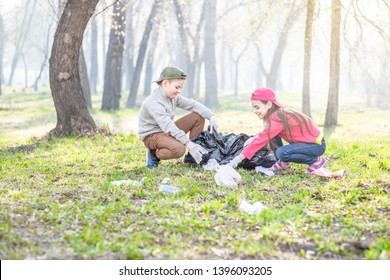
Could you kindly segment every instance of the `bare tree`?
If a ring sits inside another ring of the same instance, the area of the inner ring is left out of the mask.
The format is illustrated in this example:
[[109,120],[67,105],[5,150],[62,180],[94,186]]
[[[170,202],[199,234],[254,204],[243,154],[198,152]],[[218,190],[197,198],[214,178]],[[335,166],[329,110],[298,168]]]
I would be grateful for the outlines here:
[[133,75],[134,69],[134,32],[133,28],[134,14],[133,15],[134,10],[133,5],[134,1],[133,0],[129,0],[126,18],[126,25],[125,40],[124,59],[124,63],[123,68],[124,66],[124,78],[125,82],[124,87],[127,90],[131,89],[130,88],[131,80]]
[[340,35],[341,7],[340,0],[332,0],[332,10],[331,33],[330,60],[330,73],[329,84],[328,99],[324,127],[331,127],[337,125],[338,117],[338,109],[339,101],[338,103],[339,91],[340,67]]
[[[200,42],[200,34],[202,26],[204,22],[205,8],[205,1],[203,2],[203,6],[201,10],[200,18],[195,31],[195,35],[192,35],[188,27],[190,24],[185,20],[186,16],[185,16],[182,8],[180,5],[178,0],[173,0],[174,5],[175,7],[176,15],[179,25],[179,33],[181,41],[181,45],[186,67],[185,68],[188,77],[187,81],[186,86],[187,91],[190,98],[194,97],[195,73],[196,67],[199,62]],[[193,54],[191,59],[190,48],[190,44],[193,48]],[[191,37],[192,41],[188,42]]]
[[215,45],[216,23],[216,0],[206,0],[205,9],[205,37],[204,42],[206,46],[204,52],[205,74],[205,81],[206,85],[205,94],[205,103],[207,106],[214,107],[219,105],[218,98],[218,88],[217,79]]
[[24,45],[30,28],[36,5],[36,0],[32,0],[32,9],[30,6],[31,0],[28,0],[22,21],[21,30],[18,34],[16,41],[15,50],[15,54],[14,54],[11,66],[11,70],[8,82],[8,85],[11,85],[13,81],[13,77],[16,69],[16,67],[21,56]]
[[95,16],[94,16],[91,22],[91,31],[90,46],[91,50],[90,57],[90,67],[89,76],[91,95],[95,95],[97,94],[96,89],[97,91],[98,75],[99,71],[98,58],[98,33],[97,20]]
[[125,33],[124,35],[126,21],[125,19],[127,6],[122,0],[115,3],[113,12],[109,43],[106,61],[106,66],[104,76],[104,84],[102,106],[102,110],[118,110],[120,107],[121,90],[122,70],[122,66],[124,45]]
[[86,63],[84,53],[82,46],[80,50],[79,64],[80,70],[79,68],[80,74],[80,78],[82,89],[83,95],[87,105],[90,108],[92,108],[91,94],[89,81],[88,76]]
[[249,42],[247,42],[239,53],[235,59],[233,56],[233,52],[229,45],[229,51],[231,59],[234,63],[234,95],[237,96],[238,94],[238,83],[239,65],[240,61],[243,55],[246,51],[249,46]]
[[75,0],[68,0],[65,6],[56,31],[49,61],[50,63],[50,85],[56,111],[57,115],[57,122],[56,127],[49,133],[52,135],[61,136],[65,136],[73,134],[82,135],[92,134],[96,132],[97,127],[88,111],[86,103],[82,91],[79,70],[79,60],[84,31],[89,20],[92,15],[99,0],[92,0],[83,2]]
[[43,59],[38,76],[36,78],[33,86],[35,91],[39,90],[38,89],[38,83],[41,77],[45,67],[47,63],[47,61],[49,54],[49,43],[51,35],[51,24],[49,24],[47,28],[46,38],[46,42],[42,49],[41,50],[43,54]]
[[150,95],[151,91],[151,85],[153,77],[153,65],[155,54],[155,52],[157,45],[159,33],[158,27],[153,31],[152,36],[151,43],[149,47],[148,52],[147,59],[145,67],[144,90],[144,96],[146,96]]
[[307,0],[307,10],[305,30],[304,45],[304,64],[303,83],[302,112],[307,115],[311,117],[310,94],[310,76],[311,56],[312,34],[312,29],[314,17],[314,11],[316,0]]
[[302,10],[301,7],[297,6],[294,4],[291,8],[288,14],[283,27],[279,36],[277,45],[275,49],[271,65],[270,71],[268,72],[265,71],[265,69],[263,66],[263,72],[266,73],[266,81],[267,87],[271,88],[276,89],[279,70],[283,54],[285,49],[287,45],[287,41],[289,33],[293,25],[297,21],[298,17]]
[[0,95],[2,95],[2,91],[3,75],[3,66],[4,48],[4,42],[3,37],[4,39],[4,33],[3,20],[1,14],[0,15]]
[[142,70],[148,42],[152,28],[153,28],[154,18],[156,14],[161,3],[161,0],[155,0],[152,7],[151,11],[147,20],[145,28],[139,49],[137,61],[134,71],[131,83],[130,90],[127,102],[125,107],[134,107],[136,103],[136,99]]

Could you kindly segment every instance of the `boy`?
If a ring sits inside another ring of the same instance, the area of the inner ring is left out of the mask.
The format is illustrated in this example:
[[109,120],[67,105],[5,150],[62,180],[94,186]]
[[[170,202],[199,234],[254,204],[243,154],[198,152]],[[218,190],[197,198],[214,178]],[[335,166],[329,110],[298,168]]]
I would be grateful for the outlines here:
[[[160,75],[160,78],[155,81],[159,86],[151,95],[146,98],[141,107],[138,120],[138,133],[148,150],[146,156],[146,164],[147,168],[153,168],[158,166],[160,160],[165,160],[179,158],[183,156],[186,148],[198,164],[202,159],[202,155],[208,152],[204,148],[190,140],[198,136],[204,129],[205,119],[208,119],[211,127],[218,129],[218,121],[214,114],[204,105],[192,99],[187,98],[180,95],[182,89],[186,80],[186,75],[180,68],[173,66],[168,66],[163,69]],[[177,107],[192,112],[174,122],[175,111]],[[189,131],[189,137],[186,135]]]

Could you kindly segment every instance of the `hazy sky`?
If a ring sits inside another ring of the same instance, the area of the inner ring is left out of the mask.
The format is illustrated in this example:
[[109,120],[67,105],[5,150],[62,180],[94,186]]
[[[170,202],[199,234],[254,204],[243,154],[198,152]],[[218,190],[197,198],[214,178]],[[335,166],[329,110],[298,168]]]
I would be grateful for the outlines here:
[[0,5],[1,13],[6,12],[10,10],[15,6],[19,4],[21,0],[0,0]]

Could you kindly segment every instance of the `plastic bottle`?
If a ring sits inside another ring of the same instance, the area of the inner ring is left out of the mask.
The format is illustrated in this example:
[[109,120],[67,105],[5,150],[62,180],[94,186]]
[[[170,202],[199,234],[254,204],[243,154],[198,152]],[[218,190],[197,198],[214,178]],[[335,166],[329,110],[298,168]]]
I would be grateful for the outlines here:
[[163,184],[159,186],[159,191],[166,192],[174,194],[179,192],[179,188],[177,187]]

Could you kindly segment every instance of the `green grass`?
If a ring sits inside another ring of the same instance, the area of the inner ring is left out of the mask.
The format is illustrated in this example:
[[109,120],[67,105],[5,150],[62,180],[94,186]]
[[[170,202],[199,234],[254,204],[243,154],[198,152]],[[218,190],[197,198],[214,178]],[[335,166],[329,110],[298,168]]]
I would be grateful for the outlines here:
[[[44,141],[36,139],[55,126],[55,113],[50,94],[8,93],[0,97],[0,259],[246,259],[390,259],[390,166],[389,113],[380,111],[340,110],[338,128],[326,132],[328,143],[327,155],[330,170],[347,169],[347,175],[342,181],[303,175],[304,166],[293,165],[293,169],[268,178],[253,171],[239,170],[243,180],[238,188],[227,188],[215,185],[214,173],[173,160],[163,161],[157,169],[147,170],[144,161],[145,148],[134,133],[130,133],[136,126],[137,109],[107,113],[94,108],[91,112],[98,125],[108,125],[116,134],[110,137],[98,135],[92,138],[67,138]],[[260,129],[261,124],[245,106],[246,102],[244,98],[234,106],[232,96],[226,96],[217,110],[222,130],[252,134]],[[242,199],[252,202],[260,201],[268,207],[258,215],[247,215],[238,208]],[[159,192],[157,188],[164,178],[171,178],[170,184],[180,187],[181,192],[173,195]],[[112,186],[110,182],[124,179],[143,180],[142,186]],[[324,113],[318,111],[313,113],[321,122]],[[99,98],[94,97],[94,107],[99,109]]]

